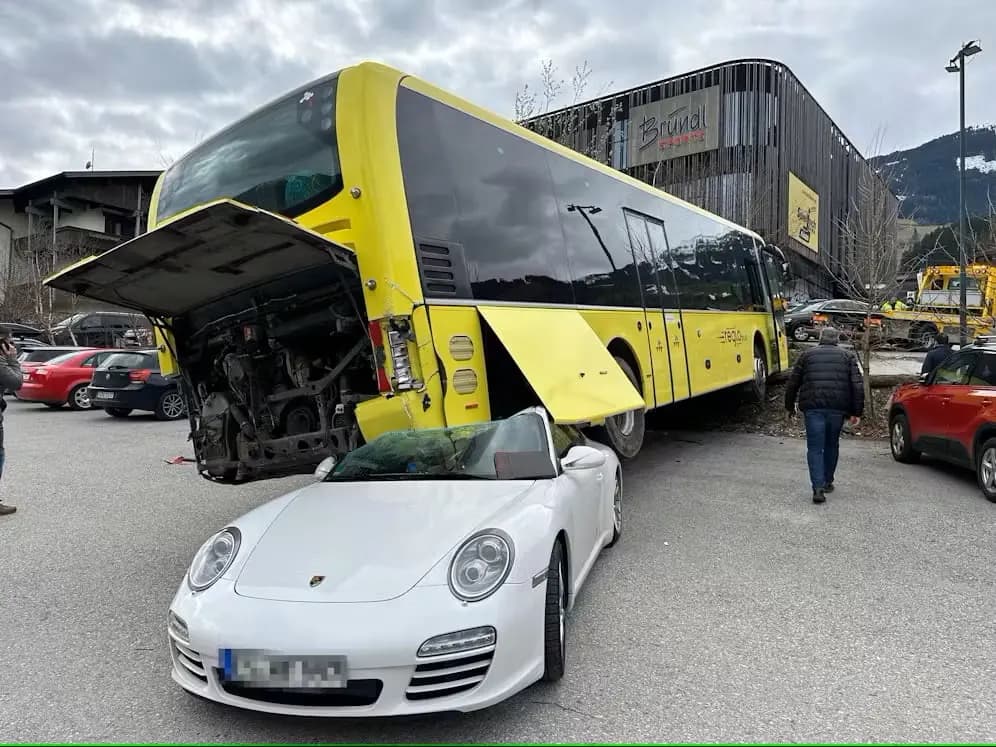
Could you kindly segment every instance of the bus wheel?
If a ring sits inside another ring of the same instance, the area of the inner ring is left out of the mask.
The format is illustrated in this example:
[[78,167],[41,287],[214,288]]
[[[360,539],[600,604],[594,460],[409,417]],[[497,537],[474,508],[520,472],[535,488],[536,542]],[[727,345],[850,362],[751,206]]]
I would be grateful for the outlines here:
[[767,391],[768,367],[764,350],[759,344],[755,343],[753,355],[753,376],[750,384],[750,388],[749,392],[752,400],[758,403],[763,403],[766,397]]
[[[642,447],[645,431],[645,410],[634,410],[606,419],[604,426],[593,429],[593,436],[596,440],[606,443],[623,459],[630,459],[636,456]],[[616,362],[631,382],[638,392],[642,390],[636,375],[627,361],[619,357],[614,357]]]

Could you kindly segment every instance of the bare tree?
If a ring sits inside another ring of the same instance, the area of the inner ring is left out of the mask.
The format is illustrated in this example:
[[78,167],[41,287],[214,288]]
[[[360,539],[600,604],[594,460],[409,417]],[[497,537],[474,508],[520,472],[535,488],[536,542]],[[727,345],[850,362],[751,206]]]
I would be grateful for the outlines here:
[[4,279],[7,291],[0,312],[4,319],[16,320],[39,327],[48,331],[60,320],[74,313],[80,302],[77,296],[52,289],[44,286],[44,280],[60,268],[94,252],[93,247],[82,241],[76,235],[54,234],[43,223],[40,230],[33,232],[31,236],[19,238],[11,248],[11,260]]
[[[586,60],[576,67],[570,81],[571,108],[551,112],[552,108],[565,104],[561,100],[568,81],[558,76],[558,70],[551,60],[543,60],[541,64],[538,88],[533,88],[527,83],[515,93],[514,119],[541,135],[603,163],[611,162],[609,148],[618,132],[618,113],[621,108],[619,103],[605,99],[591,100],[579,108],[575,106],[582,100],[590,82],[592,70]],[[606,90],[612,85],[610,80],[602,89]],[[595,128],[590,127],[591,122],[595,122]]]
[[896,294],[897,276],[903,274],[902,255],[897,232],[899,213],[899,202],[889,188],[888,174],[867,170],[861,170],[855,194],[844,217],[838,220],[836,227],[844,239],[845,253],[844,261],[838,266],[825,268],[849,297],[865,302],[868,307],[860,337],[859,347],[864,374],[865,398],[869,414],[874,416],[874,402],[871,396],[871,356],[876,338],[873,334],[875,312]]

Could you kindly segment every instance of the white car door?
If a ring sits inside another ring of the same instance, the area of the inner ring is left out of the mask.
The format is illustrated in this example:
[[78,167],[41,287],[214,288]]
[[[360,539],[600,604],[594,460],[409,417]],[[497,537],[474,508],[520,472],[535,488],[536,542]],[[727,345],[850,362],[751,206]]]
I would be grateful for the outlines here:
[[[598,539],[604,530],[605,516],[605,480],[603,467],[565,470],[557,477],[558,487],[570,512],[575,529],[572,541],[574,556],[578,561],[572,564],[574,572],[572,582],[575,586],[583,580],[597,556],[600,546]],[[575,446],[585,445],[585,438],[573,427],[553,424],[550,429],[558,462]]]

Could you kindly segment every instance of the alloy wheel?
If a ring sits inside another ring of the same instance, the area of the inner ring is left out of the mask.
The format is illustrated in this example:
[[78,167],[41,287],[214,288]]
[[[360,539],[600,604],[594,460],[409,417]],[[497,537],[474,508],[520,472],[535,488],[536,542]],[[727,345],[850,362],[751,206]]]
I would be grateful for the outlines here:
[[984,488],[990,492],[996,492],[996,448],[991,448],[984,451],[981,462],[981,477]]
[[179,418],[183,415],[185,408],[183,400],[179,393],[174,392],[165,395],[162,405],[163,412],[168,418],[173,419]]
[[91,406],[91,401],[86,387],[79,387],[73,394],[74,404],[80,409],[89,409]]
[[894,455],[900,455],[904,451],[905,445],[905,441],[903,429],[901,423],[897,421],[893,424],[892,431],[892,447]]

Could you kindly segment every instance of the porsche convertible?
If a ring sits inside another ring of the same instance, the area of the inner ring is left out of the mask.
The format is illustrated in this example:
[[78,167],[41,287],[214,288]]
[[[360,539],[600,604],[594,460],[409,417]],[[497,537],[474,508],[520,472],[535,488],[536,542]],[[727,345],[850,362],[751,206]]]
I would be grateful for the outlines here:
[[211,537],[200,547],[169,609],[167,626],[173,679],[189,693],[232,706],[276,713],[315,716],[376,716],[476,710],[493,705],[540,680],[555,681],[563,677],[566,655],[565,618],[602,549],[617,542],[621,533],[622,485],[619,461],[609,448],[588,440],[579,430],[551,423],[546,411],[536,407],[501,421],[381,435],[336,461],[332,457],[317,467],[316,482],[257,507]]

